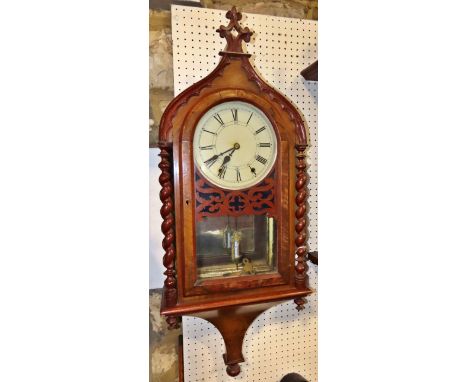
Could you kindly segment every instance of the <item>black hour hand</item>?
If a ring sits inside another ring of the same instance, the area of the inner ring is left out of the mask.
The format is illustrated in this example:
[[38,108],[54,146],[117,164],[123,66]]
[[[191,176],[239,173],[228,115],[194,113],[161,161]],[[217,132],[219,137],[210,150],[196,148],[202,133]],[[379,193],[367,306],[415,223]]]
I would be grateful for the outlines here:
[[222,166],[222,167],[226,166],[226,164],[230,161],[231,157],[230,155],[228,156],[226,156],[223,161]]

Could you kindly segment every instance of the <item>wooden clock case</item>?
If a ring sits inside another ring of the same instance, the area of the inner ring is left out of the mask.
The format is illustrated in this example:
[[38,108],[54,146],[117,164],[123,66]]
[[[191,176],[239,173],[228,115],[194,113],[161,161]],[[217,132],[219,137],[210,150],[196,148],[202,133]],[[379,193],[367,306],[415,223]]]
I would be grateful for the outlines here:
[[[221,59],[217,67],[206,77],[179,94],[168,106],[162,117],[159,134],[161,185],[163,247],[165,252],[163,262],[166,269],[161,314],[165,316],[170,328],[178,328],[180,315],[192,315],[206,319],[216,326],[223,336],[226,346],[225,361],[229,375],[234,376],[240,373],[239,362],[243,362],[242,343],[244,335],[249,326],[258,315],[275,304],[292,298],[300,311],[306,301],[304,297],[313,291],[308,288],[306,236],[306,212],[307,182],[305,156],[307,145],[306,127],[298,111],[285,97],[269,85],[256,73],[249,60],[250,54],[243,52],[242,41],[249,42],[253,32],[238,25],[242,15],[233,7],[225,16],[231,21],[227,27],[222,26],[216,31],[228,41],[225,50],[220,53]],[[247,102],[262,110],[274,127],[278,142],[278,155],[273,170],[275,174],[275,209],[278,222],[278,269],[275,273],[203,280],[197,280],[197,264],[195,254],[196,184],[192,144],[195,127],[204,113],[217,104],[235,100]]]

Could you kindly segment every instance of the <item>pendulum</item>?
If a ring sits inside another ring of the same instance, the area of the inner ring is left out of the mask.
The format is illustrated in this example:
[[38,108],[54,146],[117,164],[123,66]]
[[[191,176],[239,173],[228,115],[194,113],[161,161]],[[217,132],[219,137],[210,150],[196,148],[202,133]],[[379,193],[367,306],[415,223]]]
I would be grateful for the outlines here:
[[229,215],[227,218],[227,224],[223,231],[223,247],[227,249],[230,249],[231,247],[232,233],[232,228],[230,227],[229,220]]
[[232,234],[231,241],[231,260],[236,264],[236,268],[238,268],[238,266],[241,260],[241,253],[240,249],[241,233],[238,229],[237,224],[237,218],[235,218],[236,228],[233,232]]
[[231,256],[232,260],[236,265],[236,267],[237,267],[240,261],[241,256],[240,247],[241,232],[235,230],[232,236],[231,252]]

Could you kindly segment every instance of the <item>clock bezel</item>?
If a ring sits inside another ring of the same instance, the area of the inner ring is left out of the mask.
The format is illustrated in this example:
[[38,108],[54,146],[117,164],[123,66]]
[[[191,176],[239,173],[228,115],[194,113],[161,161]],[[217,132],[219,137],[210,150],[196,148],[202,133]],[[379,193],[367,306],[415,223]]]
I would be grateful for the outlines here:
[[212,179],[208,178],[195,158],[195,149],[192,144],[192,149],[194,157],[194,164],[197,169],[204,180],[212,186],[226,191],[240,191],[245,190],[249,188],[254,187],[270,176],[275,168],[278,158],[278,143],[279,141],[278,128],[275,126],[274,121],[263,109],[255,104],[244,99],[230,99],[228,100],[222,100],[208,108],[205,112],[203,112],[197,122],[193,131],[193,137],[192,142],[196,141],[195,140],[195,134],[198,126],[200,122],[207,113],[214,108],[225,103],[234,102],[240,102],[245,103],[252,106],[260,111],[266,118],[270,124],[274,135],[275,143],[275,148],[274,159],[268,171],[263,174],[256,182],[240,188],[234,187],[226,187],[221,184],[218,184],[212,181]]

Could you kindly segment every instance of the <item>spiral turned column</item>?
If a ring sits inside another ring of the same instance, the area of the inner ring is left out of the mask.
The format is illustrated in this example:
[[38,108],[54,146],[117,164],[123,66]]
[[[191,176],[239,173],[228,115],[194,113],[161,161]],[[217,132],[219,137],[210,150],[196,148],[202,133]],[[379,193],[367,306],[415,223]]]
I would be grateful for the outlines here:
[[[306,244],[307,234],[307,221],[306,217],[307,207],[307,186],[308,180],[306,172],[306,158],[305,151],[307,147],[306,145],[296,145],[296,170],[296,182],[295,187],[297,192],[295,200],[296,204],[295,216],[296,220],[295,229],[296,233],[295,242],[296,249],[295,282],[297,288],[307,288],[308,280],[307,272],[308,268],[307,261],[307,248]],[[304,309],[304,304],[306,303],[306,299],[301,297],[294,300],[297,305],[296,309],[300,310]]]
[[[161,170],[159,181],[161,185],[160,198],[162,205],[160,212],[163,220],[161,227],[164,238],[162,244],[165,253],[163,259],[163,264],[167,270],[163,274],[167,276],[164,282],[164,297],[166,306],[174,306],[177,302],[176,276],[175,263],[175,231],[174,226],[175,220],[174,215],[173,186],[171,172],[171,160],[172,156],[171,153],[172,149],[167,146],[160,146],[160,153],[161,161],[158,166]],[[169,329],[174,329],[179,327],[179,321],[177,317],[169,315],[166,319]]]

